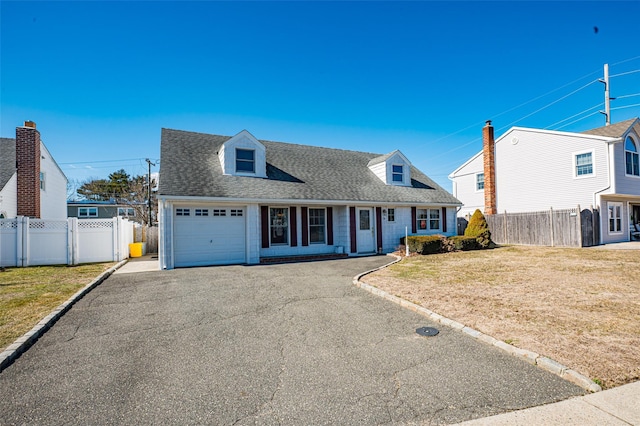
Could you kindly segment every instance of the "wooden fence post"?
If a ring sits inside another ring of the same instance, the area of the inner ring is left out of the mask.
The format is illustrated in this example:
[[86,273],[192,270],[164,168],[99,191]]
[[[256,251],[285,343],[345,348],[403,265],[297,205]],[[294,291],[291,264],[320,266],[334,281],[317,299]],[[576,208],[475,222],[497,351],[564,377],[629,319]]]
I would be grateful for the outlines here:
[[577,210],[577,230],[578,230],[577,234],[578,236],[577,247],[583,247],[583,232],[582,227],[581,212],[581,208],[579,204],[578,203]]
[[551,206],[550,211],[550,219],[551,243],[551,247],[554,247],[555,243],[554,234],[554,228],[553,213],[553,209]]

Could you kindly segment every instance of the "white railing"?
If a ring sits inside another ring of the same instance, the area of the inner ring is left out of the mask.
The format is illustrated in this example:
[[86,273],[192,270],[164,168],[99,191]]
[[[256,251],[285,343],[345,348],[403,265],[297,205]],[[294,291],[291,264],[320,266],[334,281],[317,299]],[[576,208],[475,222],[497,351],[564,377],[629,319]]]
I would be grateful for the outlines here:
[[115,261],[123,260],[129,256],[128,244],[133,242],[134,223],[120,217],[109,219],[85,219],[69,218],[65,220],[54,220],[32,219],[25,217],[11,219],[0,219],[0,267],[18,267],[61,264],[73,265],[83,263]]

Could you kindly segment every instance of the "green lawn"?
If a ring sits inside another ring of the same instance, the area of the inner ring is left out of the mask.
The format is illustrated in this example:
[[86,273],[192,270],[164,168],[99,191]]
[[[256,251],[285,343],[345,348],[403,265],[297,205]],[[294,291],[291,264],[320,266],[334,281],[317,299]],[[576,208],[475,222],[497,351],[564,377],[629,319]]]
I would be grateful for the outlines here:
[[0,272],[0,350],[4,349],[16,339],[29,330],[58,306],[102,273],[116,264],[112,262],[80,265],[72,267],[64,266],[49,266],[18,268],[6,268]]

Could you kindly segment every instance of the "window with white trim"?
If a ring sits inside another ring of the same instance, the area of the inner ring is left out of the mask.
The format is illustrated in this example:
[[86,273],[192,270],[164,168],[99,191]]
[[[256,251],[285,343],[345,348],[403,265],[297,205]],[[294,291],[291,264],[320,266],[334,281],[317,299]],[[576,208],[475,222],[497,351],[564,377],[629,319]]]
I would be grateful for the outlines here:
[[622,233],[622,210],[623,206],[621,202],[607,202],[608,209],[609,229],[609,234]]
[[404,180],[403,165],[392,165],[392,181],[402,183]]
[[440,209],[429,209],[429,224],[430,230],[439,230],[440,228]]
[[584,152],[582,153],[578,153],[574,155],[575,176],[578,177],[593,175],[593,152]]
[[96,218],[98,215],[97,207],[79,207],[78,210],[78,217],[81,218],[89,218],[91,217]]
[[44,191],[46,189],[45,178],[46,176],[44,172],[41,172],[39,173],[40,189]]
[[440,230],[440,209],[417,209],[416,212],[417,230]]
[[126,207],[119,207],[118,206],[117,211],[118,216],[132,217],[135,216],[135,212],[134,208]]
[[484,173],[480,173],[476,174],[476,191],[480,191],[484,190]]
[[389,208],[387,211],[387,218],[388,222],[395,222],[395,208]]
[[270,208],[270,241],[272,245],[284,245],[288,244],[288,208]]
[[309,243],[325,243],[325,208],[309,208],[308,212],[309,232]]
[[626,174],[633,176],[640,176],[640,157],[638,145],[631,137],[632,136],[627,136],[625,143]]
[[247,173],[255,173],[255,150],[236,148],[236,172]]

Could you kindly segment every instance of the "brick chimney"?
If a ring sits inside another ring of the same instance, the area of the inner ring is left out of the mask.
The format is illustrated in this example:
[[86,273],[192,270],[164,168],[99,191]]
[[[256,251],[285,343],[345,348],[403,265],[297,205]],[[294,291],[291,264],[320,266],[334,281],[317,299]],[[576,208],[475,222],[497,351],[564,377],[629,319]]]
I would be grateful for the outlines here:
[[31,121],[25,121],[24,126],[16,128],[16,158],[17,180],[17,215],[35,218],[40,218],[40,160],[41,156],[40,147],[40,134],[36,129],[36,124]]
[[497,214],[497,212],[495,166],[495,150],[494,129],[489,119],[483,129],[483,149],[484,171],[484,204],[485,202],[484,214],[487,215]]

